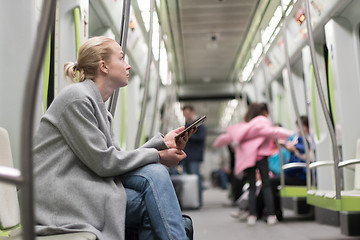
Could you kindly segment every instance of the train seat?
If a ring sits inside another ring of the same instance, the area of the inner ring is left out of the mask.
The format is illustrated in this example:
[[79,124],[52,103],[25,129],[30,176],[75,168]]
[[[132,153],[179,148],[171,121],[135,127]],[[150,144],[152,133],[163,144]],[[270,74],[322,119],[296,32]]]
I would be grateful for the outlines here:
[[336,194],[334,190],[311,190],[307,191],[307,202],[312,205],[336,211],[351,212],[360,212],[360,203],[359,205],[360,197],[360,188],[358,180],[360,179],[360,166],[359,162],[360,156],[360,139],[358,139],[356,145],[356,159],[347,160],[339,163],[339,167],[344,167],[348,166],[355,171],[354,184],[354,190],[349,190],[341,191],[341,199],[336,199]]
[[331,190],[327,191],[321,190],[323,191],[315,190],[309,190],[307,193],[307,202],[312,205],[331,210],[338,211],[351,211],[356,212],[360,211],[360,206],[359,202],[360,198],[360,191],[358,190],[345,191],[341,191],[341,199],[336,199],[335,191]]
[[[20,210],[18,198],[17,190],[15,185],[6,184],[0,182],[0,240],[21,240],[22,238],[20,222]],[[9,137],[7,131],[3,128],[0,127],[0,166],[13,167],[13,162],[10,145]],[[35,239],[42,240],[94,240],[97,238],[94,234],[87,232],[79,232],[77,233],[59,234],[51,236],[39,236]]]
[[[282,199],[281,203],[283,208],[290,209],[296,214],[302,215],[305,214],[311,214],[312,210],[311,206],[308,205],[306,200],[307,192],[307,188],[306,186],[284,185],[285,186],[280,186],[278,187],[279,191],[279,195],[280,195]],[[287,163],[282,166],[281,169],[283,172],[285,169],[300,168],[306,168],[306,163]]]

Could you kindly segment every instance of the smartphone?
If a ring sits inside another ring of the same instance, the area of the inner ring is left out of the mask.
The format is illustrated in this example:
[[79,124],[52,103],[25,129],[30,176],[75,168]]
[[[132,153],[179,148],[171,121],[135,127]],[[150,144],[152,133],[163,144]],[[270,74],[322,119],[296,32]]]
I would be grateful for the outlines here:
[[204,116],[203,116],[196,121],[190,125],[176,136],[175,135],[175,140],[178,141],[178,139],[185,135],[186,132],[188,132],[193,129],[198,127],[199,126],[204,123],[207,117],[205,114]]

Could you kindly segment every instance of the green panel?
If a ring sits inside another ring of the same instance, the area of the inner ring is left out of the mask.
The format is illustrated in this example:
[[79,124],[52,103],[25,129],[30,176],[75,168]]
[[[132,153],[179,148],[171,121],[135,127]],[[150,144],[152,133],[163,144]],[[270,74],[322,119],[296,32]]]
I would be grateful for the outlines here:
[[338,211],[350,211],[359,212],[360,210],[360,196],[356,197],[357,196],[342,196],[341,199],[337,199],[333,198],[332,199],[320,196],[311,195],[307,195],[307,202],[308,204],[331,210]]
[[360,196],[357,197],[353,196],[342,196],[341,201],[341,210],[344,211],[360,211]]
[[[141,145],[145,144],[146,140],[145,129],[145,123],[146,117],[143,122],[142,128],[141,130],[140,139],[139,146],[143,146]],[[139,105],[139,109],[141,109],[142,105],[142,103],[140,100]],[[139,119],[139,123],[140,122],[141,112],[140,110]]]
[[[80,10],[78,7],[74,9],[74,16],[75,34],[75,57],[77,60],[78,56],[78,52],[81,44],[80,31]],[[79,79],[79,73],[77,73],[76,80],[78,83]]]
[[80,32],[80,10],[79,8],[75,8],[74,10],[74,14],[75,32],[75,47],[76,59],[78,56],[78,51],[80,47],[81,43]]
[[333,119],[334,123],[334,126],[336,126],[335,109],[334,88],[333,90],[333,86],[332,72],[331,63],[331,59],[330,55],[331,55],[329,52],[328,57],[328,78],[329,86],[330,103],[332,114]]
[[141,134],[140,146],[143,146],[141,145],[145,144],[146,140],[146,133],[145,128],[146,124],[145,126],[145,120],[144,122]]
[[314,195],[307,195],[307,203],[311,205],[327,209],[335,211],[340,211],[341,209],[341,200],[333,198],[333,199],[323,197]]
[[320,140],[320,134],[318,122],[316,107],[315,94],[315,88],[314,73],[313,66],[314,65],[310,64],[310,71],[311,77],[310,81],[311,93],[311,98],[313,115],[315,131],[316,135],[318,140]]
[[9,236],[9,231],[1,231],[0,229],[0,236],[7,236],[5,237]]
[[21,225],[19,224],[17,225],[16,226],[9,229],[0,229],[0,236],[3,236],[8,237],[10,232],[16,229],[21,228]]
[[280,189],[280,196],[283,197],[306,197],[307,195],[307,190],[306,186],[285,186],[284,188]]
[[120,147],[122,148],[123,146],[125,134],[126,118],[126,88],[124,87],[120,89],[121,93],[122,102],[121,103],[122,105],[121,110],[122,108],[121,119],[121,125],[120,142]]
[[43,110],[45,113],[47,106],[48,88],[49,84],[50,72],[51,52],[51,31],[49,34],[48,41],[44,58],[43,67]]

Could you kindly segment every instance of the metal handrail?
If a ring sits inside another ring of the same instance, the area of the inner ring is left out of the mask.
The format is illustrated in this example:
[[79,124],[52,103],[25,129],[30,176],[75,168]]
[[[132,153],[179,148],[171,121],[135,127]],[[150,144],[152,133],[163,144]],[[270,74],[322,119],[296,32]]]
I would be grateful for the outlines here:
[[0,166],[0,181],[16,185],[18,185],[22,184],[23,180],[20,170],[17,169],[12,167]]
[[285,186],[285,174],[283,170],[284,162],[284,158],[283,153],[281,148],[283,147],[278,143],[277,139],[276,142],[276,143],[278,150],[279,148],[279,163],[281,168],[280,169],[280,184],[283,189]]
[[[285,54],[286,64],[287,71],[289,83],[291,96],[294,110],[297,120],[299,129],[300,129],[300,133],[303,140],[305,151],[306,160],[306,164],[309,165],[310,163],[309,147],[307,143],[307,139],[301,122],[299,110],[295,92],[294,85],[292,77],[290,62],[288,50],[287,34],[286,29],[286,20],[284,12],[284,8],[283,11],[282,17],[284,45],[284,50]],[[310,170],[307,166],[306,171],[306,181],[307,189],[310,189],[311,182],[310,171]]]
[[338,165],[339,168],[345,167],[351,165],[360,164],[360,159],[349,159],[351,160],[341,161]]
[[282,168],[283,170],[295,168],[305,168],[308,166],[306,165],[308,164],[299,162],[295,162],[293,163],[289,163],[282,166]]
[[150,75],[150,68],[152,60],[152,46],[153,20],[153,16],[155,5],[155,0],[151,0],[150,3],[150,23],[149,32],[148,45],[147,66],[146,64],[145,82],[144,91],[142,101],[141,111],[137,132],[135,142],[135,148],[138,148],[140,145],[140,140],[142,132],[144,122],[147,108],[147,103],[148,103],[147,99],[149,91]]
[[[131,0],[124,0],[123,2],[122,17],[120,33],[120,38],[119,43],[122,48],[123,53],[125,59],[126,47],[128,30],[130,14],[130,10]],[[119,89],[116,89],[111,96],[109,102],[108,111],[114,116],[116,108],[118,96],[119,94]]]
[[311,58],[314,69],[315,76],[315,80],[321,105],[322,110],[326,121],[330,136],[332,144],[332,148],[334,161],[335,183],[336,199],[341,199],[340,180],[340,171],[338,167],[339,161],[339,155],[336,137],[334,128],[331,121],[329,112],[327,108],[324,94],[322,90],[322,85],[320,80],[320,76],[318,64],[316,57],[316,52],[311,23],[310,9],[310,5],[309,0],[305,0],[305,10],[306,22],[308,37],[309,44],[310,46]]
[[311,163],[309,166],[310,170],[311,169],[324,166],[333,166],[334,164],[334,162],[332,161],[316,161],[318,162]]
[[[360,159],[351,159],[349,160],[341,161],[338,165],[339,168],[345,167],[351,165],[360,164]],[[317,162],[311,163],[309,167],[312,169],[313,168],[315,168],[323,166],[330,166],[334,165],[334,162],[332,161],[319,161]]]
[[42,11],[37,30],[38,32],[35,41],[35,45],[32,52],[31,61],[30,60],[31,66],[27,75],[23,106],[21,136],[21,174],[23,179],[22,184],[22,196],[20,204],[22,209],[21,216],[23,235],[24,239],[29,240],[35,239],[34,226],[33,185],[33,165],[32,144],[34,124],[34,118],[36,97],[38,88],[39,78],[41,72],[43,60],[47,42],[49,30],[55,18],[56,4],[56,0],[52,1],[43,1]]

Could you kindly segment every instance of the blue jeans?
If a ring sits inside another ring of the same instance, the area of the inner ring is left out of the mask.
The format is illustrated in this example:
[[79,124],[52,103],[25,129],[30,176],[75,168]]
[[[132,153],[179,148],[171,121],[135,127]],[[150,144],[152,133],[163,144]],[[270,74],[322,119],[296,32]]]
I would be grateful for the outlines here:
[[190,161],[186,159],[181,162],[184,172],[188,174],[194,174],[198,175],[198,186],[199,198],[200,206],[202,206],[202,180],[200,172],[200,166],[201,162],[197,161]]
[[127,195],[126,227],[134,228],[139,230],[139,238],[144,240],[159,239],[168,239],[185,240],[187,239],[182,218],[180,207],[167,169],[162,164],[150,164],[133,171],[120,177],[119,178],[125,188]]

